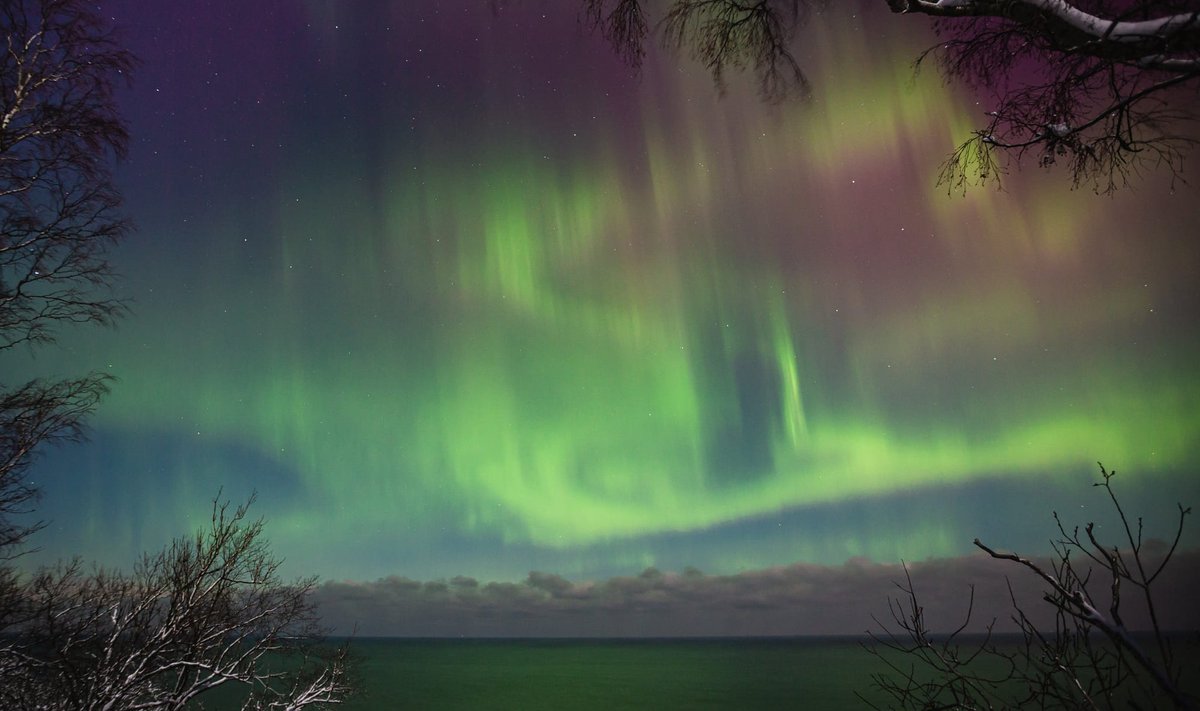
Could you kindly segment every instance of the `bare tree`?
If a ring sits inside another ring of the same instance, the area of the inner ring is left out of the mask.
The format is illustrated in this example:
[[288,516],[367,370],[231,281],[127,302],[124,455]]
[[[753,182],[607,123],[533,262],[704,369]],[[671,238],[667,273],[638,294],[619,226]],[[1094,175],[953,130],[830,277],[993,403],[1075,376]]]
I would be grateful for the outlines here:
[[345,647],[323,647],[322,632],[309,595],[316,582],[312,578],[286,583],[279,578],[279,561],[271,556],[262,538],[263,522],[246,518],[249,503],[232,510],[219,500],[214,501],[210,526],[191,537],[178,539],[162,552],[144,558],[129,575],[104,570],[84,575],[79,561],[43,572],[15,586],[19,592],[9,626],[18,633],[15,642],[0,651],[0,707],[54,709],[180,709],[214,689],[235,687],[244,709],[294,709],[339,703],[350,690]]
[[32,513],[38,494],[37,489],[27,483],[25,475],[34,458],[37,447],[61,440],[78,440],[82,435],[83,421],[107,389],[107,378],[96,375],[56,382],[32,381],[12,391],[0,391],[0,562],[18,554],[19,547],[29,535],[42,526],[39,522],[22,523],[12,515]]
[[[121,198],[111,179],[111,158],[124,154],[127,136],[112,94],[134,62],[130,54],[118,45],[95,7],[81,0],[9,0],[0,4],[0,29],[3,33],[0,61],[0,357],[10,356],[18,346],[36,347],[53,342],[59,325],[87,323],[112,324],[125,307],[110,289],[113,275],[105,253],[130,228],[119,212]],[[37,525],[17,525],[11,516],[27,512],[37,493],[23,477],[40,444],[81,436],[83,420],[106,390],[107,376],[95,373],[63,382],[33,381],[18,385],[0,380],[0,556],[9,555]]]
[[[951,190],[962,190],[970,183],[999,179],[1009,165],[1033,156],[1042,167],[1062,162],[1068,165],[1075,185],[1088,183],[1101,193],[1121,188],[1144,167],[1163,167],[1174,177],[1180,176],[1185,151],[1196,142],[1197,90],[1200,85],[1200,2],[1192,0],[886,0],[893,13],[931,15],[942,41],[919,57],[917,63],[935,56],[947,78],[962,82],[988,97],[986,124],[955,149],[939,176]],[[723,87],[728,68],[753,70],[765,98],[774,100],[809,86],[792,51],[810,10],[824,7],[824,0],[670,0],[657,21],[664,45],[688,51],[710,70],[718,87]],[[640,64],[649,21],[641,0],[584,0],[585,17],[634,65]]]
[[[868,647],[891,671],[874,677],[874,686],[899,708],[1075,708],[1088,709],[1173,707],[1183,709],[1196,708],[1196,699],[1182,689],[1183,665],[1157,612],[1153,587],[1177,550],[1190,509],[1180,506],[1176,533],[1170,545],[1160,549],[1143,539],[1142,519],[1131,524],[1111,485],[1114,474],[1101,467],[1102,480],[1095,485],[1103,487],[1122,524],[1125,540],[1118,545],[1097,540],[1094,523],[1068,531],[1055,513],[1060,538],[1054,544],[1054,557],[1047,562],[998,551],[977,540],[975,545],[994,559],[1011,561],[1042,580],[1045,602],[1054,610],[1054,629],[1041,629],[1012,592],[1012,619],[1020,633],[1016,642],[996,637],[994,618],[982,639],[964,635],[973,615],[974,589],[963,624],[951,634],[938,636],[926,627],[924,611],[910,576],[900,585],[901,597],[890,601],[891,623],[877,621],[883,632],[871,634],[876,644]],[[1148,629],[1136,632],[1126,624],[1131,594],[1148,621]]]
[[[246,709],[293,709],[339,702],[349,690],[345,648],[330,650],[320,644],[321,631],[309,596],[314,579],[284,583],[261,537],[262,521],[247,521],[245,505],[230,512],[227,504],[214,502],[211,527],[143,559],[131,574],[100,571],[86,575],[79,561],[24,577],[9,562],[40,524],[18,517],[31,513],[39,493],[26,476],[36,454],[50,443],[81,438],[85,421],[109,386],[107,375],[97,373],[60,381],[34,380],[18,385],[0,382],[0,709],[179,709],[209,690],[239,686]],[[126,309],[111,290],[114,275],[105,255],[130,227],[120,212],[121,196],[113,184],[110,163],[125,152],[127,137],[113,94],[134,63],[131,55],[118,44],[96,6],[83,0],[6,0],[0,4],[0,334],[0,358],[53,343],[60,325],[113,323]]]

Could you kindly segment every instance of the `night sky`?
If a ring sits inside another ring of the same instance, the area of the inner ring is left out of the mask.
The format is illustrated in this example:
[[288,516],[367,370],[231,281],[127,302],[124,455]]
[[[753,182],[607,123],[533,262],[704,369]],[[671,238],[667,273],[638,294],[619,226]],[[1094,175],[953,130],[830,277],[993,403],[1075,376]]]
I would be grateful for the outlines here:
[[753,77],[732,75],[723,98],[700,67],[652,50],[640,78],[578,24],[578,2],[522,0],[495,17],[483,0],[343,2],[308,0],[108,0],[102,4],[142,63],[121,101],[133,144],[117,175],[137,230],[113,255],[134,311],[116,330],[74,330],[26,366],[30,373],[108,372],[120,379],[93,418],[90,443],[49,451],[32,473],[44,492],[38,563],[76,554],[119,567],[204,522],[217,490],[238,501],[256,490],[268,537],[290,576],[313,574],[365,591],[369,580],[496,582],[553,595],[546,582],[751,575],[964,556],[977,535],[999,547],[1044,552],[1056,509],[1069,521],[1108,520],[1095,461],[1120,470],[1114,483],[1154,536],[1171,531],[1176,501],[1200,504],[1199,189],[1151,171],[1113,198],[1071,189],[1068,173],[1029,166],[993,187],[952,195],[935,185],[938,163],[982,121],[989,102],[909,64],[933,39],[925,19],[889,15],[881,1],[816,17],[798,54],[814,86],[810,99],[770,106],[756,97]]

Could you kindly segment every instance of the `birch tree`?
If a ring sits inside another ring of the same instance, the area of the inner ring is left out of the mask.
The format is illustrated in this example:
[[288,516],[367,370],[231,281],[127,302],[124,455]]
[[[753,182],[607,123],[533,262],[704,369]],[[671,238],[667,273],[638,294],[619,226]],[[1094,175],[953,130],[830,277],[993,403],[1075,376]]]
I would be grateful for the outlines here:
[[[120,47],[94,7],[78,0],[8,0],[0,4],[0,188],[0,364],[21,352],[52,344],[61,326],[87,323],[109,325],[122,315],[126,305],[112,292],[113,274],[107,252],[130,228],[120,211],[121,195],[112,182],[111,161],[126,152],[127,134],[112,95],[133,64],[133,57]],[[19,522],[14,516],[30,513],[38,493],[24,475],[36,454],[51,442],[80,438],[84,420],[107,389],[108,377],[97,372],[62,381],[9,382],[10,368],[0,365],[0,560],[7,558],[39,525]]]

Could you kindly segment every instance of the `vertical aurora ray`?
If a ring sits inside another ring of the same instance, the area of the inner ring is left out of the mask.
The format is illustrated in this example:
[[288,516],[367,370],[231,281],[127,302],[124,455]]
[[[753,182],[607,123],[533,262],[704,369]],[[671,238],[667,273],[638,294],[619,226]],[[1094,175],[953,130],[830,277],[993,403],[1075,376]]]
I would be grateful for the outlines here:
[[[170,461],[160,523],[197,508],[219,483],[260,489],[276,543],[294,564],[349,577],[459,568],[512,576],[542,563],[568,573],[666,560],[728,567],[847,557],[944,554],[963,550],[975,519],[967,508],[930,522],[916,503],[925,495],[987,507],[979,492],[1006,486],[1008,506],[1029,491],[1063,485],[1098,459],[1193,493],[1200,415],[1192,271],[1198,246],[1179,238],[1189,221],[1182,196],[1097,199],[1067,191],[1060,176],[1026,175],[1008,194],[981,190],[953,200],[930,185],[937,161],[974,121],[974,106],[930,75],[913,82],[907,65],[922,40],[863,42],[864,27],[840,14],[818,22],[809,48],[816,93],[811,103],[768,107],[735,85],[721,100],[703,73],[654,56],[640,82],[630,80],[599,43],[579,39],[559,4],[516,9],[496,21],[474,11],[408,5],[383,19],[366,9],[312,2],[298,24],[309,33],[294,72],[272,78],[278,99],[272,131],[253,140],[283,145],[250,202],[217,185],[206,209],[184,226],[160,216],[125,261],[143,298],[131,323],[76,349],[111,364],[123,381],[96,417],[97,435],[131,443],[104,465]],[[1130,238],[1149,212],[1178,216],[1176,229]],[[82,516],[93,536],[110,532],[99,503]],[[121,533],[132,550],[154,545],[153,533]],[[131,516],[150,516],[156,502],[133,495]]]

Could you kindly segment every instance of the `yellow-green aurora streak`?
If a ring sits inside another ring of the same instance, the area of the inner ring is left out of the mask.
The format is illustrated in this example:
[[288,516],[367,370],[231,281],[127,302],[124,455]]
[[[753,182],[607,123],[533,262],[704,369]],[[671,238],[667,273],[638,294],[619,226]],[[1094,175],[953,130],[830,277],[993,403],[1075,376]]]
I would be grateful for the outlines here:
[[[1106,235],[1083,235],[1087,216],[1053,206],[1079,201],[1058,187],[1016,198],[982,191],[953,203],[921,186],[866,222],[854,188],[901,180],[900,153],[938,156],[972,119],[960,99],[933,81],[910,82],[901,62],[873,62],[863,48],[829,44],[862,84],[826,79],[818,106],[767,107],[744,97],[714,101],[702,76],[679,85],[655,74],[640,88],[645,108],[641,155],[599,130],[582,149],[544,148],[536,134],[515,129],[494,142],[426,145],[423,166],[404,153],[387,164],[380,216],[355,210],[354,165],[338,165],[336,144],[314,160],[326,166],[320,177],[304,165],[279,192],[282,251],[253,287],[266,312],[283,315],[262,323],[257,310],[208,317],[199,331],[228,337],[186,345],[197,370],[183,380],[160,364],[125,361],[130,376],[100,415],[105,426],[137,428],[183,415],[204,433],[241,443],[285,464],[318,499],[371,528],[453,512],[457,527],[551,547],[705,527],[792,507],[994,476],[1035,476],[1103,456],[1134,470],[1178,465],[1194,454],[1200,391],[1160,358],[1132,362],[1128,353],[1064,351],[1063,328],[1085,340],[1143,319],[1154,292],[1086,283],[1094,261],[1077,253],[1118,247]],[[1052,252],[1062,275],[1088,290],[1057,303],[1040,300],[1028,253],[1032,243]],[[756,232],[805,245],[792,264],[755,249]],[[918,251],[904,279],[874,281],[878,261]],[[326,525],[301,511],[286,530]],[[930,159],[913,172],[918,186],[929,182]],[[143,318],[167,319],[150,307]]]
[[[806,558],[834,563],[856,554],[886,559],[962,552],[977,531],[965,530],[975,496],[992,484],[1040,491],[1105,460],[1132,476],[1175,477],[1196,464],[1200,427],[1199,345],[1190,320],[1199,247],[1147,218],[1187,223],[1185,201],[1156,189],[1106,200],[1068,191],[1062,175],[1025,171],[1007,192],[979,189],[960,199],[933,185],[937,164],[985,110],[929,72],[913,81],[908,63],[924,42],[887,41],[841,14],[817,21],[803,55],[816,91],[809,101],[767,106],[734,80],[719,99],[705,73],[653,54],[640,82],[624,78],[604,47],[549,30],[535,43],[537,12],[514,9],[506,21],[439,19],[398,39],[411,7],[399,5],[384,50],[336,42],[383,21],[345,5],[314,4],[312,27],[324,27],[306,73],[279,78],[278,151],[250,200],[212,187],[232,205],[187,212],[154,185],[167,217],[146,217],[140,249],[122,257],[140,301],[126,326],[75,348],[85,369],[101,361],[122,379],[94,418],[98,442],[119,441],[111,466],[154,479],[159,492],[121,498],[129,515],[111,515],[112,497],[91,496],[79,515],[90,540],[118,541],[133,550],[159,545],[162,536],[131,521],[179,529],[221,485],[260,489],[273,540],[288,559],[325,575],[425,574],[449,569],[479,576],[520,574],[534,562],[494,563],[499,550],[540,551],[563,574],[647,565],[671,545],[676,565],[759,566]],[[765,539],[753,526],[772,517],[820,521],[793,538]],[[461,51],[461,73],[420,58],[438,50],[423,40],[440,32]],[[887,501],[926,492],[943,506],[934,516],[889,512]],[[381,80],[353,98],[362,65]],[[874,518],[841,522],[845,510]]]

